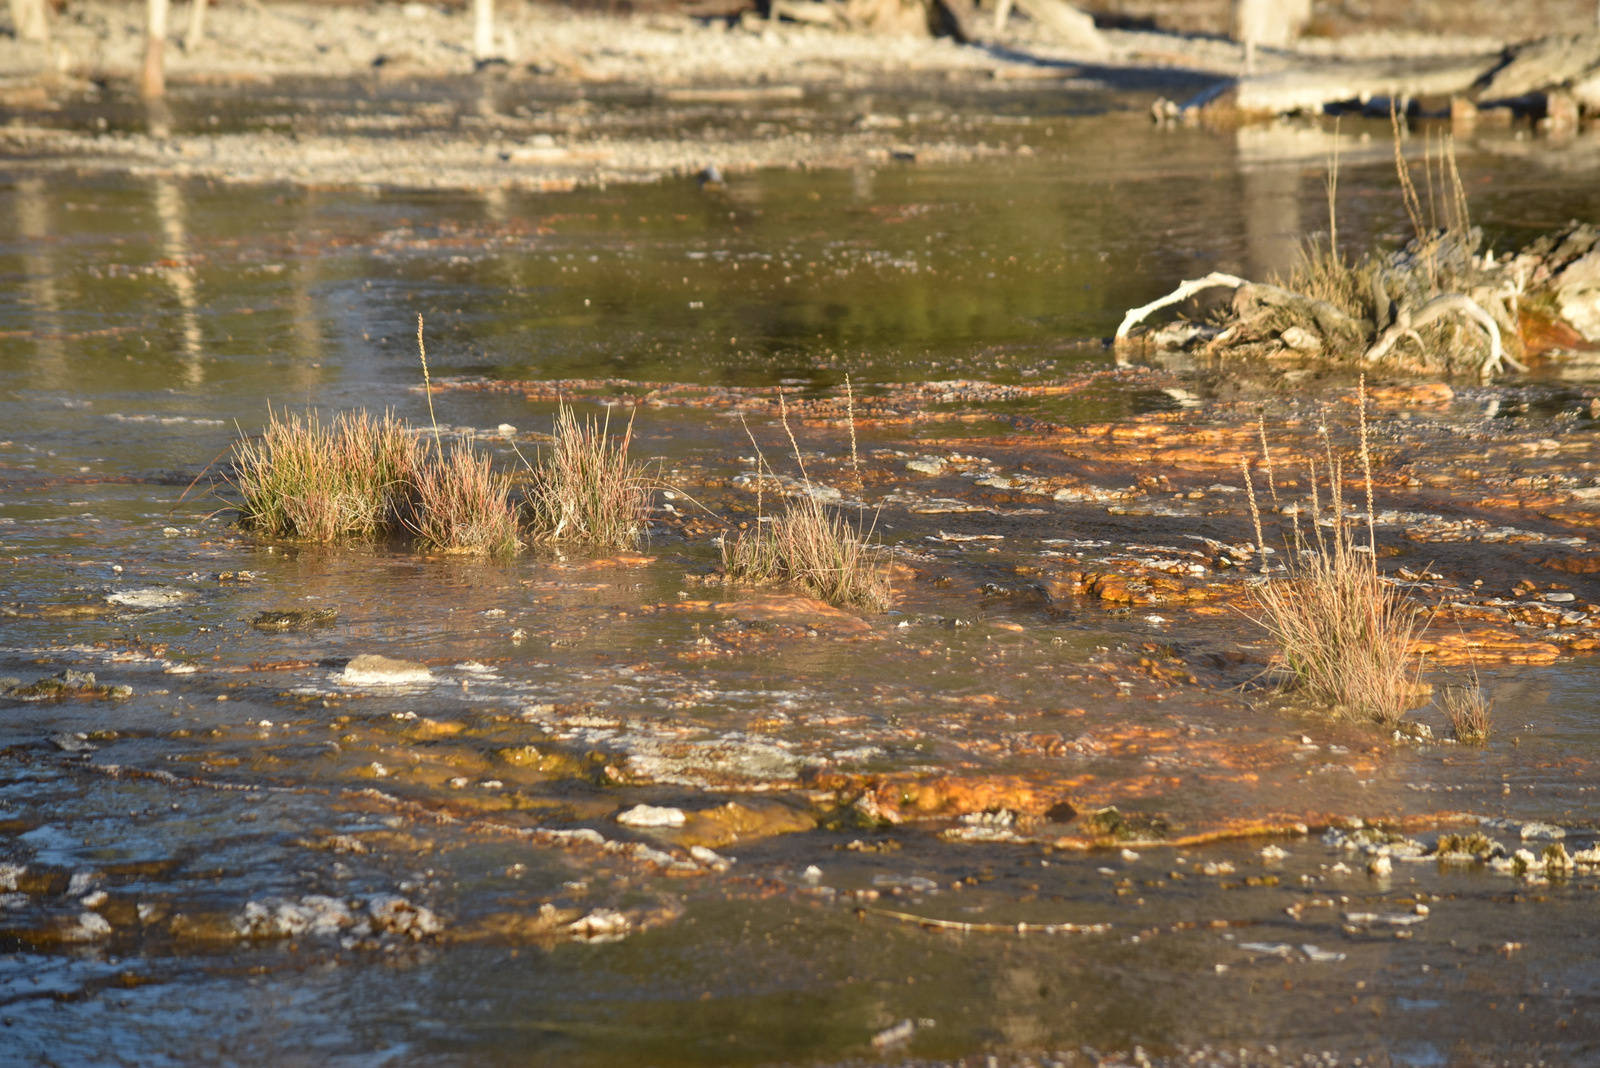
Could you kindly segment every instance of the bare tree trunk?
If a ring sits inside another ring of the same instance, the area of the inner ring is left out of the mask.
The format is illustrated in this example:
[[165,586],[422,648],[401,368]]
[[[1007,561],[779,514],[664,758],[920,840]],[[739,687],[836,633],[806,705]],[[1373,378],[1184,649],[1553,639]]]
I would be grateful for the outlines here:
[[193,53],[198,51],[205,39],[205,19],[210,0],[191,0],[191,6],[189,24],[183,40],[183,46],[185,53]]
[[46,0],[10,0],[10,8],[15,36],[20,40],[43,42],[47,43],[50,39],[49,24],[46,7]]
[[480,63],[496,57],[494,38],[494,7],[493,0],[474,0],[473,6],[475,23],[473,58]]
[[1232,19],[1232,36],[1235,41],[1245,44],[1249,53],[1256,46],[1276,47],[1280,48],[1289,46],[1311,20],[1311,0],[1233,0]]
[[164,54],[168,23],[169,0],[147,0],[146,46],[140,81],[141,96],[148,100],[164,97],[165,88]]

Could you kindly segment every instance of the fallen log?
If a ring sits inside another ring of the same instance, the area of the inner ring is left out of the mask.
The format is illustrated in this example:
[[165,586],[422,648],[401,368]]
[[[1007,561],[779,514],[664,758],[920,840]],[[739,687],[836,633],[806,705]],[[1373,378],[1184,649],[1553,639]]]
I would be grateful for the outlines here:
[[1600,30],[1589,33],[1548,37],[1518,48],[1505,63],[1492,73],[1478,95],[1483,100],[1500,100],[1520,97],[1558,87],[1568,87],[1600,72]]
[[1219,94],[1206,103],[1212,108],[1230,105],[1242,112],[1273,114],[1322,110],[1326,105],[1377,98],[1406,99],[1422,96],[1447,96],[1466,93],[1504,61],[1500,53],[1462,57],[1442,57],[1423,59],[1398,57],[1354,62],[1340,62],[1241,77],[1230,93]]

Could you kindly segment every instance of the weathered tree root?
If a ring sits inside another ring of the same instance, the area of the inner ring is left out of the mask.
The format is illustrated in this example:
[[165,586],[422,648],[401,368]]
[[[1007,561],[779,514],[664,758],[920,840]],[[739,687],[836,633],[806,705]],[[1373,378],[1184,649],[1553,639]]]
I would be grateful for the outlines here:
[[1400,341],[1408,337],[1424,348],[1418,329],[1453,312],[1477,323],[1488,335],[1491,351],[1479,368],[1480,378],[1485,382],[1507,367],[1526,373],[1528,367],[1507,353],[1504,349],[1499,326],[1492,316],[1470,297],[1456,292],[1432,298],[1413,313],[1402,307],[1396,308],[1394,321],[1382,331],[1362,358],[1363,363],[1373,363],[1387,355]]

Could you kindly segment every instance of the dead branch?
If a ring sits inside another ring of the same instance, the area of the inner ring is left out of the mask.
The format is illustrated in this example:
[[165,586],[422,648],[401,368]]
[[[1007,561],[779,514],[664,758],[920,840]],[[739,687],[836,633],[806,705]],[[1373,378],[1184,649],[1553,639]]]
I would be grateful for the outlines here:
[[1221,272],[1213,272],[1199,279],[1184,281],[1171,293],[1156,300],[1127,312],[1115,335],[1115,340],[1120,341],[1126,340],[1132,328],[1142,322],[1149,314],[1162,308],[1179,303],[1198,293],[1210,288],[1222,287],[1239,288],[1251,284],[1242,278]]

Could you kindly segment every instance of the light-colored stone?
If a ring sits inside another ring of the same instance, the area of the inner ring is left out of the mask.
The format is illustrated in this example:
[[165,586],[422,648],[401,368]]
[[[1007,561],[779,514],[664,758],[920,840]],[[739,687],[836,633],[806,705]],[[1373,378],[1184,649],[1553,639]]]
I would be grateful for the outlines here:
[[687,816],[681,809],[670,807],[661,807],[641,804],[616,815],[617,822],[626,826],[642,828],[673,827],[673,828],[684,826]]
[[427,682],[431,679],[431,671],[424,665],[417,662],[391,658],[375,654],[364,654],[353,658],[336,678],[347,685],[403,685]]

